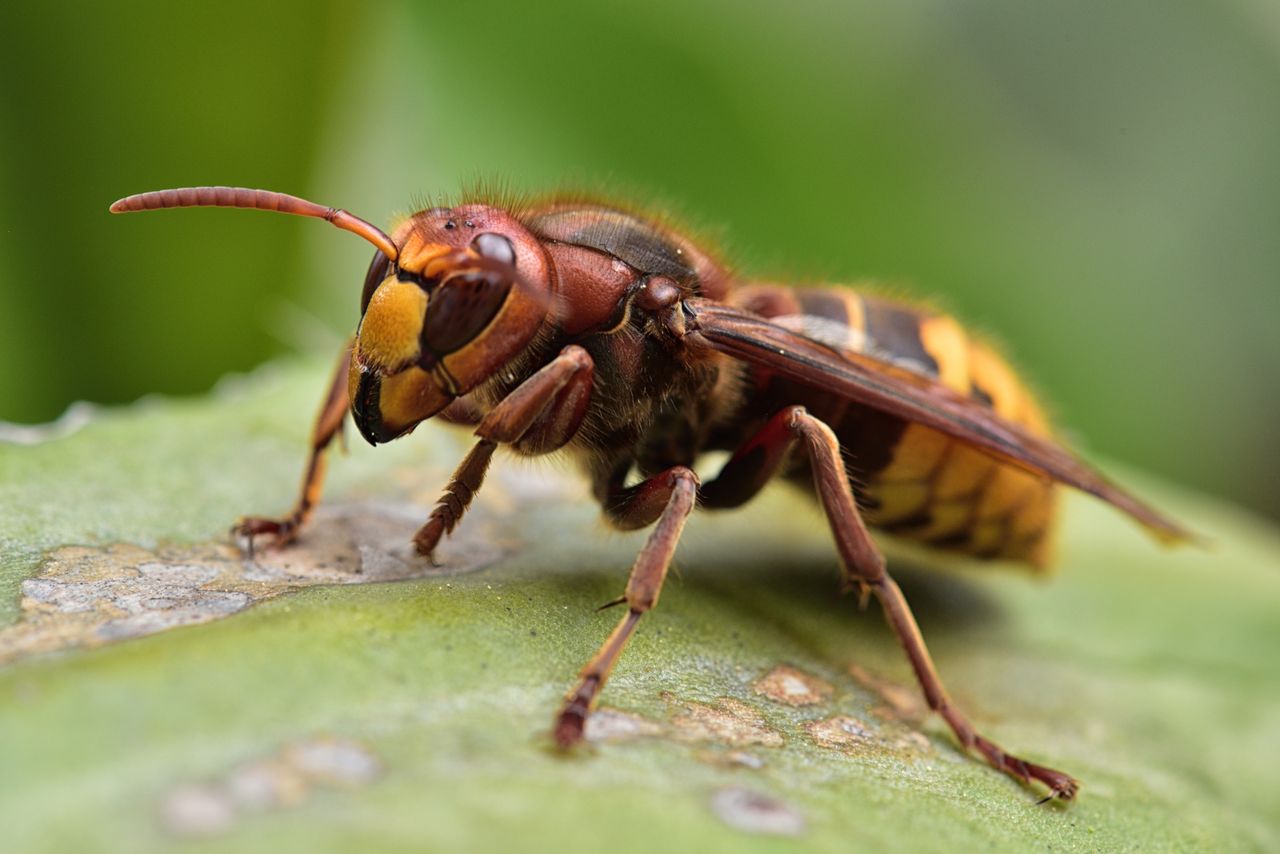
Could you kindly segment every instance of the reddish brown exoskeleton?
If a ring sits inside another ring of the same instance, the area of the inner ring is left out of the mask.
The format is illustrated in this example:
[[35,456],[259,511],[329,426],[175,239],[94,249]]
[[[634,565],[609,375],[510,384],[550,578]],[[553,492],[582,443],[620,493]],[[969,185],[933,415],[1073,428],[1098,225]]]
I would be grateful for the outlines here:
[[[457,525],[481,485],[498,445],[531,457],[565,449],[577,455],[610,522],[626,530],[654,525],[618,601],[628,611],[580,676],[556,718],[553,736],[563,748],[576,744],[612,668],[644,613],[655,605],[684,524],[695,507],[730,508],[748,501],[776,474],[811,485],[831,525],[843,567],[845,588],[876,596],[913,667],[930,707],[943,717],[962,745],[1022,782],[1041,781],[1053,796],[1070,800],[1078,789],[1072,776],[1010,755],[978,733],[948,697],[906,602],[867,531],[867,524],[944,549],[1041,565],[1047,561],[1057,483],[1082,488],[1126,512],[1168,542],[1186,538],[1184,530],[1111,483],[1054,442],[1038,406],[998,354],[943,314],[846,289],[796,289],[740,282],[693,242],[665,224],[608,206],[569,199],[502,207],[481,203],[421,210],[389,235],[349,214],[276,192],[207,187],[139,194],[113,204],[113,212],[200,205],[252,208],[323,218],[378,247],[364,281],[359,324],[317,420],[301,496],[293,512],[283,519],[244,519],[235,530],[248,540],[269,534],[281,546],[295,537],[320,497],[325,451],[349,410],[362,436],[374,446],[401,437],[432,416],[473,427],[478,439],[414,541],[424,557]],[[717,449],[732,453],[714,479],[702,485],[692,467],[700,455]]]

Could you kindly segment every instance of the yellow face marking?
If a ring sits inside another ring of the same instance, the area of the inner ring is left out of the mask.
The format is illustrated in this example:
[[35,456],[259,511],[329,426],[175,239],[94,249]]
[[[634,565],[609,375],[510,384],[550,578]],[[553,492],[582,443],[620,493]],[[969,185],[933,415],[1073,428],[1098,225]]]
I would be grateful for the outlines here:
[[938,379],[942,384],[955,391],[967,395],[970,390],[970,354],[969,339],[957,322],[949,316],[936,316],[923,319],[920,324],[919,333],[922,346],[937,364],[939,373]]
[[379,398],[379,410],[384,425],[393,430],[397,430],[430,416],[444,406],[450,398],[441,391],[430,373],[416,365],[382,380]]
[[421,332],[428,301],[427,293],[415,283],[392,280],[386,281],[374,292],[360,325],[357,340],[356,357],[363,366],[385,373],[392,373],[415,361],[419,357]]
[[422,251],[426,244],[420,235],[412,228],[408,227],[404,236],[397,234],[396,239],[401,247],[398,262],[403,268],[408,269],[406,262],[417,257]]
[[433,266],[433,262],[460,249],[450,245],[425,241],[420,234],[412,230],[406,235],[397,264],[404,271],[430,278],[442,272],[438,265]]

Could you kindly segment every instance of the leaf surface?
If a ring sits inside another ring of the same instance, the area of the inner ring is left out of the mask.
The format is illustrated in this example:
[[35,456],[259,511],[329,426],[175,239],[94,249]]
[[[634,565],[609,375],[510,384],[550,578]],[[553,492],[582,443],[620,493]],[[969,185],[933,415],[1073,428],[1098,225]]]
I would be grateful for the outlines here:
[[780,486],[747,510],[692,519],[659,608],[646,618],[605,692],[588,748],[565,758],[551,749],[548,728],[560,697],[617,618],[593,609],[618,595],[644,534],[609,534],[568,467],[502,461],[436,569],[419,562],[405,545],[468,444],[465,436],[432,426],[376,452],[354,441],[349,457],[335,456],[325,511],[295,549],[244,561],[224,534],[237,514],[282,512],[293,498],[312,410],[328,367],[320,362],[273,367],[225,384],[205,400],[156,401],[95,415],[76,431],[32,445],[0,444],[0,818],[10,850],[162,850],[183,839],[211,851],[290,850],[534,850],[921,850],[1248,849],[1280,846],[1274,757],[1280,741],[1280,539],[1272,528],[1228,507],[1132,475],[1119,479],[1215,541],[1211,549],[1162,550],[1116,513],[1081,496],[1066,501],[1060,572],[1045,585],[1015,570],[905,556],[891,561],[954,697],[987,734],[1011,750],[1075,774],[1085,785],[1076,804],[1035,806],[1036,795],[961,754],[944,727],[924,714],[908,668],[878,613],[836,595],[835,557],[820,516],[806,498]]

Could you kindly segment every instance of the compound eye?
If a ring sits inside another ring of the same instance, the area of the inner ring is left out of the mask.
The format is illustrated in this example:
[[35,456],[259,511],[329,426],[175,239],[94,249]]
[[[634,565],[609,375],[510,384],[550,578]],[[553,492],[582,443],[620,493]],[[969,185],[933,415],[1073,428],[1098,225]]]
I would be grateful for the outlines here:
[[485,232],[476,236],[472,242],[472,248],[481,256],[509,266],[514,266],[516,259],[514,247],[508,238],[500,234],[492,232]]
[[424,322],[422,334],[423,350],[443,356],[458,350],[476,338],[493,319],[505,301],[512,287],[511,278],[489,270],[472,270],[449,277],[431,295]]
[[363,318],[374,292],[390,273],[390,261],[380,248],[375,254],[366,274],[361,301],[360,311]]

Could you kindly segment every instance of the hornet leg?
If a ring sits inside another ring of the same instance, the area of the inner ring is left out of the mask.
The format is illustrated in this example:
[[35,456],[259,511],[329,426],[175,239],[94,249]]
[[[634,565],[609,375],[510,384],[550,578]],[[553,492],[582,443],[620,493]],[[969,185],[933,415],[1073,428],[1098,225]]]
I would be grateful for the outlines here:
[[626,603],[628,611],[598,651],[582,670],[578,684],[567,696],[557,717],[553,732],[556,742],[564,749],[582,740],[585,723],[613,667],[633,633],[641,616],[656,604],[681,532],[695,505],[698,486],[697,475],[686,467],[676,466],[611,496],[606,505],[606,513],[615,524],[628,530],[658,522],[634,563],[623,597],[609,605]]
[[322,493],[326,464],[326,451],[334,436],[340,433],[349,405],[347,390],[347,376],[353,341],[348,341],[344,347],[330,385],[329,391],[317,415],[311,438],[311,449],[298,500],[290,514],[278,519],[251,517],[242,518],[232,529],[233,535],[246,541],[249,554],[253,554],[255,537],[265,535],[273,537],[271,545],[278,547],[286,545],[296,537],[301,527],[308,521]]
[[792,407],[782,413],[790,432],[805,445],[811,461],[816,487],[840,553],[845,573],[845,585],[874,593],[880,603],[887,619],[909,659],[929,706],[943,718],[966,750],[977,750],[993,767],[1027,784],[1036,779],[1048,786],[1052,796],[1070,801],[1078,789],[1078,782],[1065,773],[1031,763],[1007,753],[997,745],[980,735],[950,699],[934,666],[912,613],[900,589],[886,571],[883,558],[871,539],[859,515],[835,434],[826,424],[810,415],[801,407]]
[[420,554],[430,558],[442,537],[454,529],[483,483],[492,456],[498,444],[512,444],[529,453],[547,453],[563,446],[577,431],[589,401],[595,365],[585,350],[575,345],[567,347],[551,362],[526,380],[495,406],[480,422],[475,431],[480,440],[462,461],[426,523],[414,537],[415,547]]

